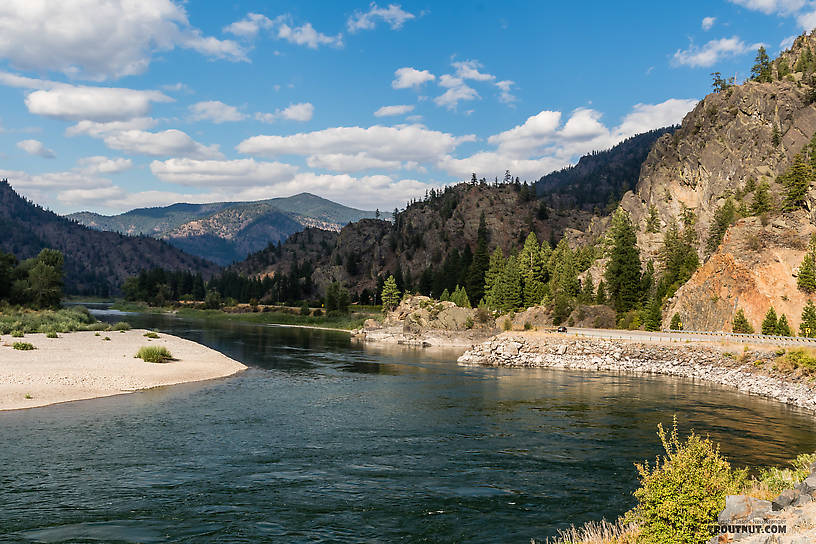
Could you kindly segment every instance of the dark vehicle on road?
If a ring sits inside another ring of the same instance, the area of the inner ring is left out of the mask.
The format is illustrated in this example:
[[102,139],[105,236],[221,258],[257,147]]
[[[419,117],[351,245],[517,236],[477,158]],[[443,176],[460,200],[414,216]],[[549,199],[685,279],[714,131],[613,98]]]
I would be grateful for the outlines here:
[[565,333],[567,332],[567,328],[563,326],[559,326],[557,329],[557,332],[560,333]]

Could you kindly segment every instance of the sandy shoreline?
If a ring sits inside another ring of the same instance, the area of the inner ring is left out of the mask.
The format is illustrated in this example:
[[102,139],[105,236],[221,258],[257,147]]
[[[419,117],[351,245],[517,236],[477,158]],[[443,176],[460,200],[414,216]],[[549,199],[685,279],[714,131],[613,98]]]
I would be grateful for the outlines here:
[[[24,338],[0,337],[0,410],[8,410],[37,407],[63,402],[103,397],[157,387],[200,381],[229,376],[244,370],[246,366],[216,351],[191,341],[160,333],[158,340],[144,337],[145,330],[135,329],[126,332],[104,331],[97,337],[94,332],[78,332],[62,334],[56,339],[49,339],[43,334],[28,334]],[[134,357],[140,346],[166,346],[176,360],[163,364],[148,363]],[[29,342],[38,349],[30,351],[15,350],[11,346],[16,341]]]

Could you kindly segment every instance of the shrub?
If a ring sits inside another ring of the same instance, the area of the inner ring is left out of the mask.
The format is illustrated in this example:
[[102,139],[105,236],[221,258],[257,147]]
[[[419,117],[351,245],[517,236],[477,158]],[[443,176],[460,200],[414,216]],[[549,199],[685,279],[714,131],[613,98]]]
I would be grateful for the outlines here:
[[129,323],[125,322],[118,322],[113,325],[112,330],[117,331],[126,331],[131,329],[131,325]]
[[106,335],[103,339],[103,341],[111,341],[111,338],[107,336]]
[[59,338],[58,333],[54,331],[49,331],[51,332],[46,333],[46,337],[52,339]]
[[468,329],[472,329],[474,325],[474,321],[472,317],[470,316],[468,316],[465,322],[465,328]]
[[524,326],[524,330],[530,330],[533,328],[531,323],[529,321],[525,321]]
[[135,357],[143,359],[145,362],[160,363],[164,363],[173,359],[171,353],[163,346],[143,346],[138,351]]
[[793,370],[800,369],[809,374],[816,371],[816,355],[811,351],[801,348],[796,348],[784,353],[776,358],[777,366],[781,369]]
[[157,339],[160,338],[158,334],[152,331],[148,331],[150,332],[147,332],[142,336],[153,339]]
[[25,351],[37,349],[31,343],[25,342],[15,342],[13,345],[13,349],[18,350]]
[[314,310],[313,316],[319,317],[323,315],[323,311],[319,308]]
[[16,338],[20,338],[24,337],[24,335],[23,331],[19,330],[14,330],[12,331],[11,332],[11,336]]
[[310,315],[310,308],[307,304],[303,304],[300,309],[300,315],[302,316],[306,316]]
[[504,331],[510,331],[512,328],[512,322],[509,318],[505,318],[502,324],[502,327]]
[[659,424],[658,433],[667,455],[657,459],[653,468],[647,463],[636,465],[642,486],[634,492],[638,505],[626,515],[628,519],[639,524],[641,532],[639,541],[645,544],[661,544],[669,542],[680,544],[695,544],[707,541],[710,537],[709,528],[725,505],[725,495],[735,494],[742,488],[746,479],[746,470],[734,470],[711,441],[692,432],[684,442],[679,441],[676,418],[669,436]]

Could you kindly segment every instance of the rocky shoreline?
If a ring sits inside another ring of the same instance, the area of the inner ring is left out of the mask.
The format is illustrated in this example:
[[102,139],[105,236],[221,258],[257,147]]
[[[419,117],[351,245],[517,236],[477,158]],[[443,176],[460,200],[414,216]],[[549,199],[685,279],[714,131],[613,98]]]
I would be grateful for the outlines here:
[[747,351],[735,354],[718,347],[695,344],[672,345],[636,343],[629,341],[602,339],[579,339],[540,333],[503,333],[468,349],[458,360],[459,364],[516,367],[544,367],[596,371],[630,372],[678,376],[703,380],[734,388],[745,393],[761,396],[804,409],[816,411],[816,387],[810,379],[794,374],[783,374],[772,369],[775,353],[767,351]]

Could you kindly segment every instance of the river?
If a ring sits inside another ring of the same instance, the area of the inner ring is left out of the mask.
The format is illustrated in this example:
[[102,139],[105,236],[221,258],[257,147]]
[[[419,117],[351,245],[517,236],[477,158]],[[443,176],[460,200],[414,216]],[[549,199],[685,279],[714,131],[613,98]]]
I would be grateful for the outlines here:
[[672,377],[576,372],[548,369],[505,369],[456,366],[454,352],[360,346],[343,333],[227,322],[186,320],[160,315],[127,315],[133,326],[153,328],[206,344],[248,365],[251,369],[231,378],[29,410],[0,413],[0,542],[210,543],[261,542],[528,542],[554,535],[556,529],[604,517],[613,519],[632,506],[637,480],[633,463],[653,458],[661,451],[655,427],[677,415],[683,431],[693,428],[721,443],[723,453],[739,465],[779,464],[801,452],[816,450],[815,418],[805,412],[712,385]]

